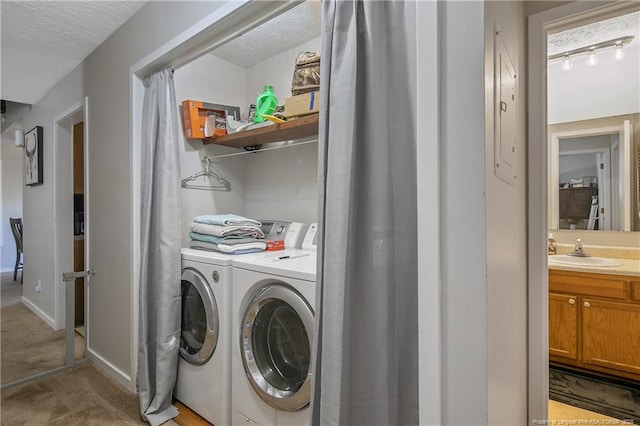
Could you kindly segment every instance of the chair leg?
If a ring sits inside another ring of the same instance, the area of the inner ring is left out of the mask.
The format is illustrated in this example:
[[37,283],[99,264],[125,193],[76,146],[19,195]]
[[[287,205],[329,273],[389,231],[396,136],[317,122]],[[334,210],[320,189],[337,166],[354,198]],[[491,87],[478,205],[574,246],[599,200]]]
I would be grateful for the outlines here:
[[17,274],[19,263],[19,257],[16,261],[14,268],[14,273],[13,280],[14,282],[17,281]]

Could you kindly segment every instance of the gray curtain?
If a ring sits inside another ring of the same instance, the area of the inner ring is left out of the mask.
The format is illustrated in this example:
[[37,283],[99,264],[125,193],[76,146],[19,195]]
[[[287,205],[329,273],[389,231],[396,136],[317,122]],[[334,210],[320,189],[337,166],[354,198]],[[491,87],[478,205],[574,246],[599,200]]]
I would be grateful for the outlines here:
[[140,272],[139,351],[137,384],[141,414],[151,425],[158,425],[178,415],[177,409],[172,406],[172,393],[176,381],[180,332],[180,290],[181,264],[180,205],[179,126],[173,76],[170,70],[163,70],[144,80],[145,94],[143,108],[141,163],[141,253]]
[[322,6],[321,118],[319,139],[320,193],[319,221],[321,229],[317,295],[316,330],[312,408],[312,425],[418,425],[418,305],[416,216],[416,147],[415,2],[371,2],[325,0]]

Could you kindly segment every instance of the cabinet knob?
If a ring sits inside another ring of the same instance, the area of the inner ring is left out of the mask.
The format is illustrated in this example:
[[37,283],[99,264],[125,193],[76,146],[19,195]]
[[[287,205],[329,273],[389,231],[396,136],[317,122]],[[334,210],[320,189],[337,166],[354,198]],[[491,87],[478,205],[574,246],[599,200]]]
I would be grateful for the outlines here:
[[576,303],[575,299],[571,298],[572,299],[569,299],[568,303],[572,305],[574,305]]
[[586,307],[586,308],[590,307],[590,303],[588,302],[584,302],[584,307]]

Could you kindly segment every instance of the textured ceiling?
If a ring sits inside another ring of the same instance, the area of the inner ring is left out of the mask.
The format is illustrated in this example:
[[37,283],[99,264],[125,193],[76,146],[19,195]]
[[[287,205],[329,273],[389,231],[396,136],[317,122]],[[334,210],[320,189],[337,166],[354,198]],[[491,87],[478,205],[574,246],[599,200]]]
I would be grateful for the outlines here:
[[0,93],[1,99],[30,104],[35,103],[52,87],[78,65],[87,56],[144,5],[144,1],[19,1],[1,0],[0,4],[1,26],[1,59],[2,71]]
[[635,37],[630,45],[638,46],[638,39],[640,39],[640,12],[632,13],[577,27],[550,35],[548,37],[548,54],[551,55],[576,49],[589,46],[597,43],[614,39],[619,37],[631,35]]
[[248,67],[260,62],[321,35],[320,16],[321,5],[319,0],[308,0],[249,32],[225,44],[211,53],[236,65],[243,67]]

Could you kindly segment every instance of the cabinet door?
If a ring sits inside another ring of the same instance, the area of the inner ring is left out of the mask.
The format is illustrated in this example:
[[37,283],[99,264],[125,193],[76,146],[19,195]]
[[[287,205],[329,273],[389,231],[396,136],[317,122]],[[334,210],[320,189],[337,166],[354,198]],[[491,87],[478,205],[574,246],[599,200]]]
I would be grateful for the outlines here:
[[584,298],[581,306],[582,320],[583,362],[624,371],[640,374],[640,305]]
[[577,359],[577,296],[549,293],[549,354],[572,359]]

